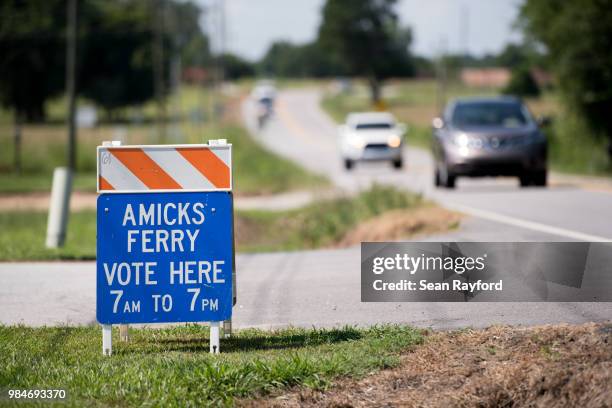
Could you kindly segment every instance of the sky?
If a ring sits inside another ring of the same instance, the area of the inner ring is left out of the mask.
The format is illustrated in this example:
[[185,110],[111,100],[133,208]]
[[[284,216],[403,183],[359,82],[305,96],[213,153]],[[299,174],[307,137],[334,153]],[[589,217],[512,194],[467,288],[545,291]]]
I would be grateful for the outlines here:
[[[447,52],[461,52],[466,50],[472,54],[478,55],[499,52],[507,42],[520,40],[520,35],[512,27],[517,15],[521,0],[399,0],[396,8],[402,25],[407,25],[413,28],[413,40],[412,51],[418,55],[433,56],[445,50]],[[231,52],[251,60],[257,60],[263,56],[272,42],[279,40],[286,40],[296,43],[310,42],[315,38],[321,18],[321,9],[325,0],[196,0],[209,11],[207,17],[203,18],[202,23],[208,32],[219,33],[219,5],[224,2],[225,16],[225,46]],[[217,34],[212,38],[220,38]]]

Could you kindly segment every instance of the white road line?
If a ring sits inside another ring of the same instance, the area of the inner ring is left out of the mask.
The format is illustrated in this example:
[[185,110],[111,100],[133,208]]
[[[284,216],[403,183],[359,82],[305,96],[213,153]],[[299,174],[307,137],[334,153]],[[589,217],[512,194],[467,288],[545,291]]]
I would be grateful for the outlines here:
[[478,209],[458,204],[450,203],[443,203],[444,207],[477,217],[486,219],[497,222],[545,233],[551,234],[582,241],[593,242],[612,242],[611,238],[583,233],[536,222],[521,219],[485,210]]

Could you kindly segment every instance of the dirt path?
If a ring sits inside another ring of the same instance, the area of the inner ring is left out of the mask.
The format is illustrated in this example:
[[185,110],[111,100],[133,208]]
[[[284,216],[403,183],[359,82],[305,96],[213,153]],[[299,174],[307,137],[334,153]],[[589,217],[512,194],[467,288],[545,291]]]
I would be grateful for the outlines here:
[[[332,198],[339,193],[333,190],[319,191],[300,190],[271,195],[259,196],[237,196],[235,199],[235,205],[236,209],[245,210],[264,210],[277,211],[298,208],[308,204],[318,199],[325,198]],[[0,211],[25,211],[29,210],[44,211],[48,209],[50,198],[50,193],[41,193],[13,194],[6,194],[0,195]],[[72,211],[92,209],[96,208],[97,193],[91,192],[74,192],[72,195],[70,205]]]
[[[50,200],[50,193],[40,192],[35,193],[13,194],[4,194],[0,195],[0,211],[25,211],[29,210],[44,211],[48,209]],[[70,204],[71,210],[95,209],[96,205],[97,193],[75,192],[72,195]]]
[[325,393],[302,389],[266,399],[241,402],[244,406],[305,407],[363,407],[367,406],[408,407],[612,407],[612,325],[587,324],[578,326],[563,325],[529,328],[495,327],[477,331],[469,330],[431,334],[425,343],[403,356],[399,366],[358,380],[345,379],[338,382]]

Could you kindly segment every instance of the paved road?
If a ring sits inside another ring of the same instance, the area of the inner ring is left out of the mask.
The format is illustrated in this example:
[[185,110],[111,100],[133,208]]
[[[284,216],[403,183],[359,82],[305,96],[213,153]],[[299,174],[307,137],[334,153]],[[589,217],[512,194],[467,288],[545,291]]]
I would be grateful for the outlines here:
[[[514,180],[506,179],[491,181],[460,181],[456,192],[434,191],[431,187],[431,159],[424,150],[407,149],[408,167],[399,173],[384,165],[359,166],[354,173],[345,173],[340,166],[334,139],[335,126],[318,108],[318,95],[310,90],[282,92],[276,117],[258,137],[272,149],[330,177],[339,187],[351,191],[367,187],[374,181],[416,190],[449,207],[460,208],[472,216],[465,219],[458,231],[427,238],[428,240],[487,241],[534,241],[599,240],[612,238],[612,194],[563,185],[544,190],[534,189],[520,190]],[[405,323],[434,328],[481,327],[493,324],[518,324],[573,323],[609,320],[612,316],[612,303],[360,303],[360,252],[359,248],[268,254],[241,254],[237,255],[238,303],[233,314],[236,327],[331,326],[348,324]],[[0,263],[0,323],[9,324],[22,323],[31,325],[60,324],[95,324],[95,263]],[[246,102],[244,109],[247,122],[252,126],[251,106]]]
[[[324,250],[269,254],[243,254],[237,256],[238,286],[238,303],[234,310],[234,323],[237,328],[249,327],[270,328],[287,326],[326,327],[350,324],[367,325],[386,323],[403,323],[436,328],[482,327],[494,324],[512,324],[533,325],[549,323],[578,323],[588,321],[607,321],[612,315],[612,303],[360,303],[360,251],[358,247],[340,250]],[[50,325],[82,325],[95,324],[95,263],[0,263],[0,324]],[[482,226],[475,223],[452,236],[438,237],[444,239],[469,239],[480,231]]]

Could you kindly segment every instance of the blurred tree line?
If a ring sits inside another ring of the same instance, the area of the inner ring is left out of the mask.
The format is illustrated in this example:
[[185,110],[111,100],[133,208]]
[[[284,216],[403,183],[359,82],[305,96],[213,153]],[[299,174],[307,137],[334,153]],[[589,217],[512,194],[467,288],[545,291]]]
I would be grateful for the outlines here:
[[[451,75],[466,67],[506,67],[512,70],[512,79],[505,92],[525,96],[536,96],[540,91],[532,75],[533,68],[538,67],[553,73],[567,106],[585,119],[591,129],[612,137],[612,122],[608,118],[612,104],[612,0],[588,0],[559,2],[555,0],[525,0],[521,8],[518,26],[525,34],[523,43],[508,44],[498,55],[475,56],[462,54],[446,54],[435,60],[411,54],[412,33],[408,27],[402,27],[395,11],[396,0],[327,0],[322,9],[322,19],[315,41],[303,44],[294,44],[284,41],[274,42],[260,61],[253,62],[228,53],[214,58],[209,49],[209,41],[198,23],[203,10],[191,1],[175,0],[80,0],[78,40],[78,92],[110,112],[124,106],[142,103],[155,95],[155,76],[163,73],[163,93],[169,91],[176,62],[181,60],[182,67],[200,67],[206,70],[221,65],[228,80],[258,75],[285,77],[325,77],[358,76],[368,80],[374,102],[380,97],[380,85],[387,77],[434,77],[440,63]],[[13,109],[22,120],[33,121],[45,119],[45,100],[64,92],[66,16],[65,0],[3,0],[0,5],[0,103]],[[160,47],[164,53],[154,53]]]
[[[211,58],[207,39],[199,24],[201,10],[195,3],[172,0],[81,0],[78,4],[77,94],[90,99],[110,113],[123,106],[138,104],[154,97],[155,47],[164,47],[159,69],[163,76],[163,92],[169,92],[171,65],[179,58],[185,66],[207,66]],[[45,101],[65,91],[65,76],[67,17],[65,0],[2,0],[0,6],[0,103],[14,110],[15,116],[25,121],[41,121],[45,119]],[[155,40],[156,32],[161,34],[161,43]]]
[[556,76],[558,85],[566,105],[570,111],[577,113],[583,119],[592,132],[605,134],[610,141],[609,154],[612,157],[612,99],[612,0],[588,0],[559,2],[555,0],[527,0],[521,8],[519,23],[528,39],[545,48],[547,65]]
[[342,65],[333,54],[324,51],[316,41],[304,44],[294,44],[284,41],[279,41],[272,44],[264,56],[258,64],[257,70],[263,75],[270,76],[301,78],[322,78],[346,75],[347,73]]

